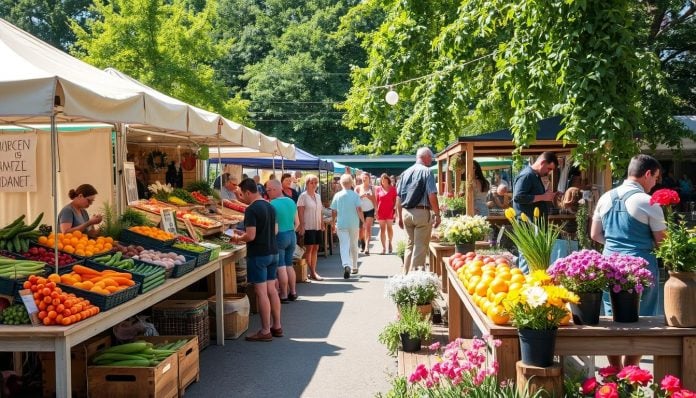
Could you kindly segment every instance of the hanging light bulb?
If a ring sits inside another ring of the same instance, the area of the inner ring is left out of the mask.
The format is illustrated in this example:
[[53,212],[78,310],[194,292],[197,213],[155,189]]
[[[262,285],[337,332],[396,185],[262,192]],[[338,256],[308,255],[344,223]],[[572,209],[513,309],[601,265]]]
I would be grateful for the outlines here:
[[399,97],[398,92],[394,91],[393,87],[389,86],[389,90],[385,96],[385,100],[388,104],[393,106],[394,105],[398,103]]
[[147,137],[147,141],[151,141],[152,139],[152,137],[148,135]]

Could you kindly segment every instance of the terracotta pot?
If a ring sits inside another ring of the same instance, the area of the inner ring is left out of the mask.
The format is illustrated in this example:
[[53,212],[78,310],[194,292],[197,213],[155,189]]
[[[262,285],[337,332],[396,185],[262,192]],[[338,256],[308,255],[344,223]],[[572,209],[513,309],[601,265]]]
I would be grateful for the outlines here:
[[669,271],[669,277],[664,286],[664,308],[666,323],[668,326],[679,327],[696,327],[696,312],[693,307],[696,302],[696,272],[673,272]]

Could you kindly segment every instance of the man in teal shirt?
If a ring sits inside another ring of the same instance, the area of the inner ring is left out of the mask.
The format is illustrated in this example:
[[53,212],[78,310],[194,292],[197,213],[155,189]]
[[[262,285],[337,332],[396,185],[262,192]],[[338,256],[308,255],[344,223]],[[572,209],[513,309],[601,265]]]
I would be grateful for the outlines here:
[[334,230],[339,239],[340,246],[341,264],[344,271],[344,279],[348,279],[351,272],[355,275],[358,271],[358,238],[360,222],[364,222],[364,217],[361,208],[361,203],[360,198],[356,192],[351,189],[353,185],[352,175],[347,174],[343,174],[340,179],[342,190],[335,194],[330,207],[332,211],[332,223]]

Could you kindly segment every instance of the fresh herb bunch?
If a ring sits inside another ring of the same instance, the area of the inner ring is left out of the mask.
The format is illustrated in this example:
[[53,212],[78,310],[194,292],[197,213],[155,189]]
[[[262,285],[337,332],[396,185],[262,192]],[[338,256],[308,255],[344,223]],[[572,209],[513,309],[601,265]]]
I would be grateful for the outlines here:
[[119,219],[122,228],[129,228],[132,226],[154,226],[155,224],[148,219],[146,215],[139,211],[129,208],[127,208],[124,212]]
[[100,227],[101,233],[114,239],[118,239],[120,235],[122,228],[117,214],[115,208],[108,203],[109,202],[104,202],[102,209],[103,217],[102,223]]
[[408,334],[409,338],[413,339],[418,338],[425,340],[429,339],[432,330],[432,326],[428,315],[425,319],[419,311],[417,306],[412,305],[401,308],[400,318],[388,324],[380,333],[378,337],[378,341],[386,346],[390,355],[395,355],[398,349],[401,334]]
[[191,194],[190,192],[184,189],[180,188],[176,188],[172,190],[172,195],[189,203],[197,203],[195,199]]
[[215,196],[215,191],[206,181],[202,180],[197,181],[193,181],[188,183],[185,187],[187,191],[191,192],[198,191],[207,196]]

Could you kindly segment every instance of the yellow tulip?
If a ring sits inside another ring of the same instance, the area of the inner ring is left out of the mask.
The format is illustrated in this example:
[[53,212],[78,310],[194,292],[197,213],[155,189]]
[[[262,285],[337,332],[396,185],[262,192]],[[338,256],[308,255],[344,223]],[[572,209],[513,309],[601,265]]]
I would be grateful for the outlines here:
[[538,207],[535,207],[534,210],[533,215],[535,219],[536,219],[540,217],[540,211]]
[[507,219],[512,220],[515,218],[516,214],[515,210],[514,209],[510,207],[505,210],[505,215]]
[[525,213],[521,213],[520,219],[524,222],[529,222],[529,219]]

